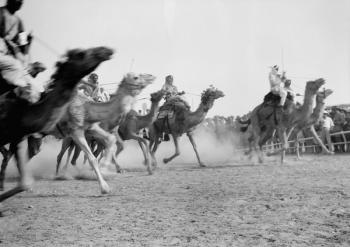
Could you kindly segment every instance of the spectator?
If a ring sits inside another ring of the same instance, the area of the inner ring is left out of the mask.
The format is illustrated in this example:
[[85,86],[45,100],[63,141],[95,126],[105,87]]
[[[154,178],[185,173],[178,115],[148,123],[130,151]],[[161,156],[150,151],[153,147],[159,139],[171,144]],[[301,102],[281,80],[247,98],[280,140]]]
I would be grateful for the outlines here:
[[334,148],[333,144],[331,140],[330,132],[331,130],[334,126],[333,120],[330,117],[329,113],[325,112],[321,121],[321,138],[323,142],[327,144],[329,151],[334,152]]

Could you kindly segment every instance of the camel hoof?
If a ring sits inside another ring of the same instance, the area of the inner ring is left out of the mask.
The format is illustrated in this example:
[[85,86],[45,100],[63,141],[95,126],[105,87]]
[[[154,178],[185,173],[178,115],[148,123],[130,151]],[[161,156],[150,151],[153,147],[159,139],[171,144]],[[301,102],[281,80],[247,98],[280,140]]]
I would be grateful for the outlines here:
[[108,194],[112,191],[111,190],[107,183],[105,182],[106,183],[102,186],[101,187],[101,194]]
[[71,176],[66,175],[68,174],[59,174],[55,176],[54,180],[63,181],[67,180],[71,180],[74,178]]
[[24,185],[20,184],[18,187],[20,190],[28,192],[33,192],[33,187],[32,189],[31,185]]
[[34,182],[34,179],[32,177],[28,176],[28,177],[23,178],[20,182],[18,186],[20,188],[24,191],[32,191],[32,186]]
[[151,165],[153,168],[154,169],[158,167],[156,166],[158,166],[156,161],[152,161]]
[[201,163],[199,163],[199,166],[202,167],[207,167],[205,164]]
[[166,164],[170,161],[168,159],[164,158],[163,161],[164,164]]

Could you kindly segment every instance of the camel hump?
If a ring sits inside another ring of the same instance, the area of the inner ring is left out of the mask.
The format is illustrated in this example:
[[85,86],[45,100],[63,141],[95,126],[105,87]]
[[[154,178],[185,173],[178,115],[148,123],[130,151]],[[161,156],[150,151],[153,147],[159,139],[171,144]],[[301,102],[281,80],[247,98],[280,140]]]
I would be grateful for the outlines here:
[[174,96],[176,97],[172,97],[166,101],[162,107],[161,106],[160,111],[165,110],[172,110],[176,112],[176,111],[181,109],[182,110],[189,110],[188,103],[180,97]]

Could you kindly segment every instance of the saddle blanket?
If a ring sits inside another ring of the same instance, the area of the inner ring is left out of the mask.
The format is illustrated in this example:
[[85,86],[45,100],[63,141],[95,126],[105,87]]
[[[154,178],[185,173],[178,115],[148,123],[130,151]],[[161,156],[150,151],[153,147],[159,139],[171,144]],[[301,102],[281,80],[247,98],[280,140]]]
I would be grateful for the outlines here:
[[169,119],[173,118],[174,116],[174,111],[170,110],[162,110],[164,111],[160,111],[158,114],[157,120],[158,119],[162,119],[166,117],[167,115]]

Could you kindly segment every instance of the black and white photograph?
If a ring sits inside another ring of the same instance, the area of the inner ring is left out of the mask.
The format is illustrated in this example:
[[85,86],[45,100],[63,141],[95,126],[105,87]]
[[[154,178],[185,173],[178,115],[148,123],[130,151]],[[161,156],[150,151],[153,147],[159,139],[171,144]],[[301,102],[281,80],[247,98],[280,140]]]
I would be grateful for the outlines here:
[[0,247],[34,246],[201,247],[350,247],[350,0],[0,0]]

